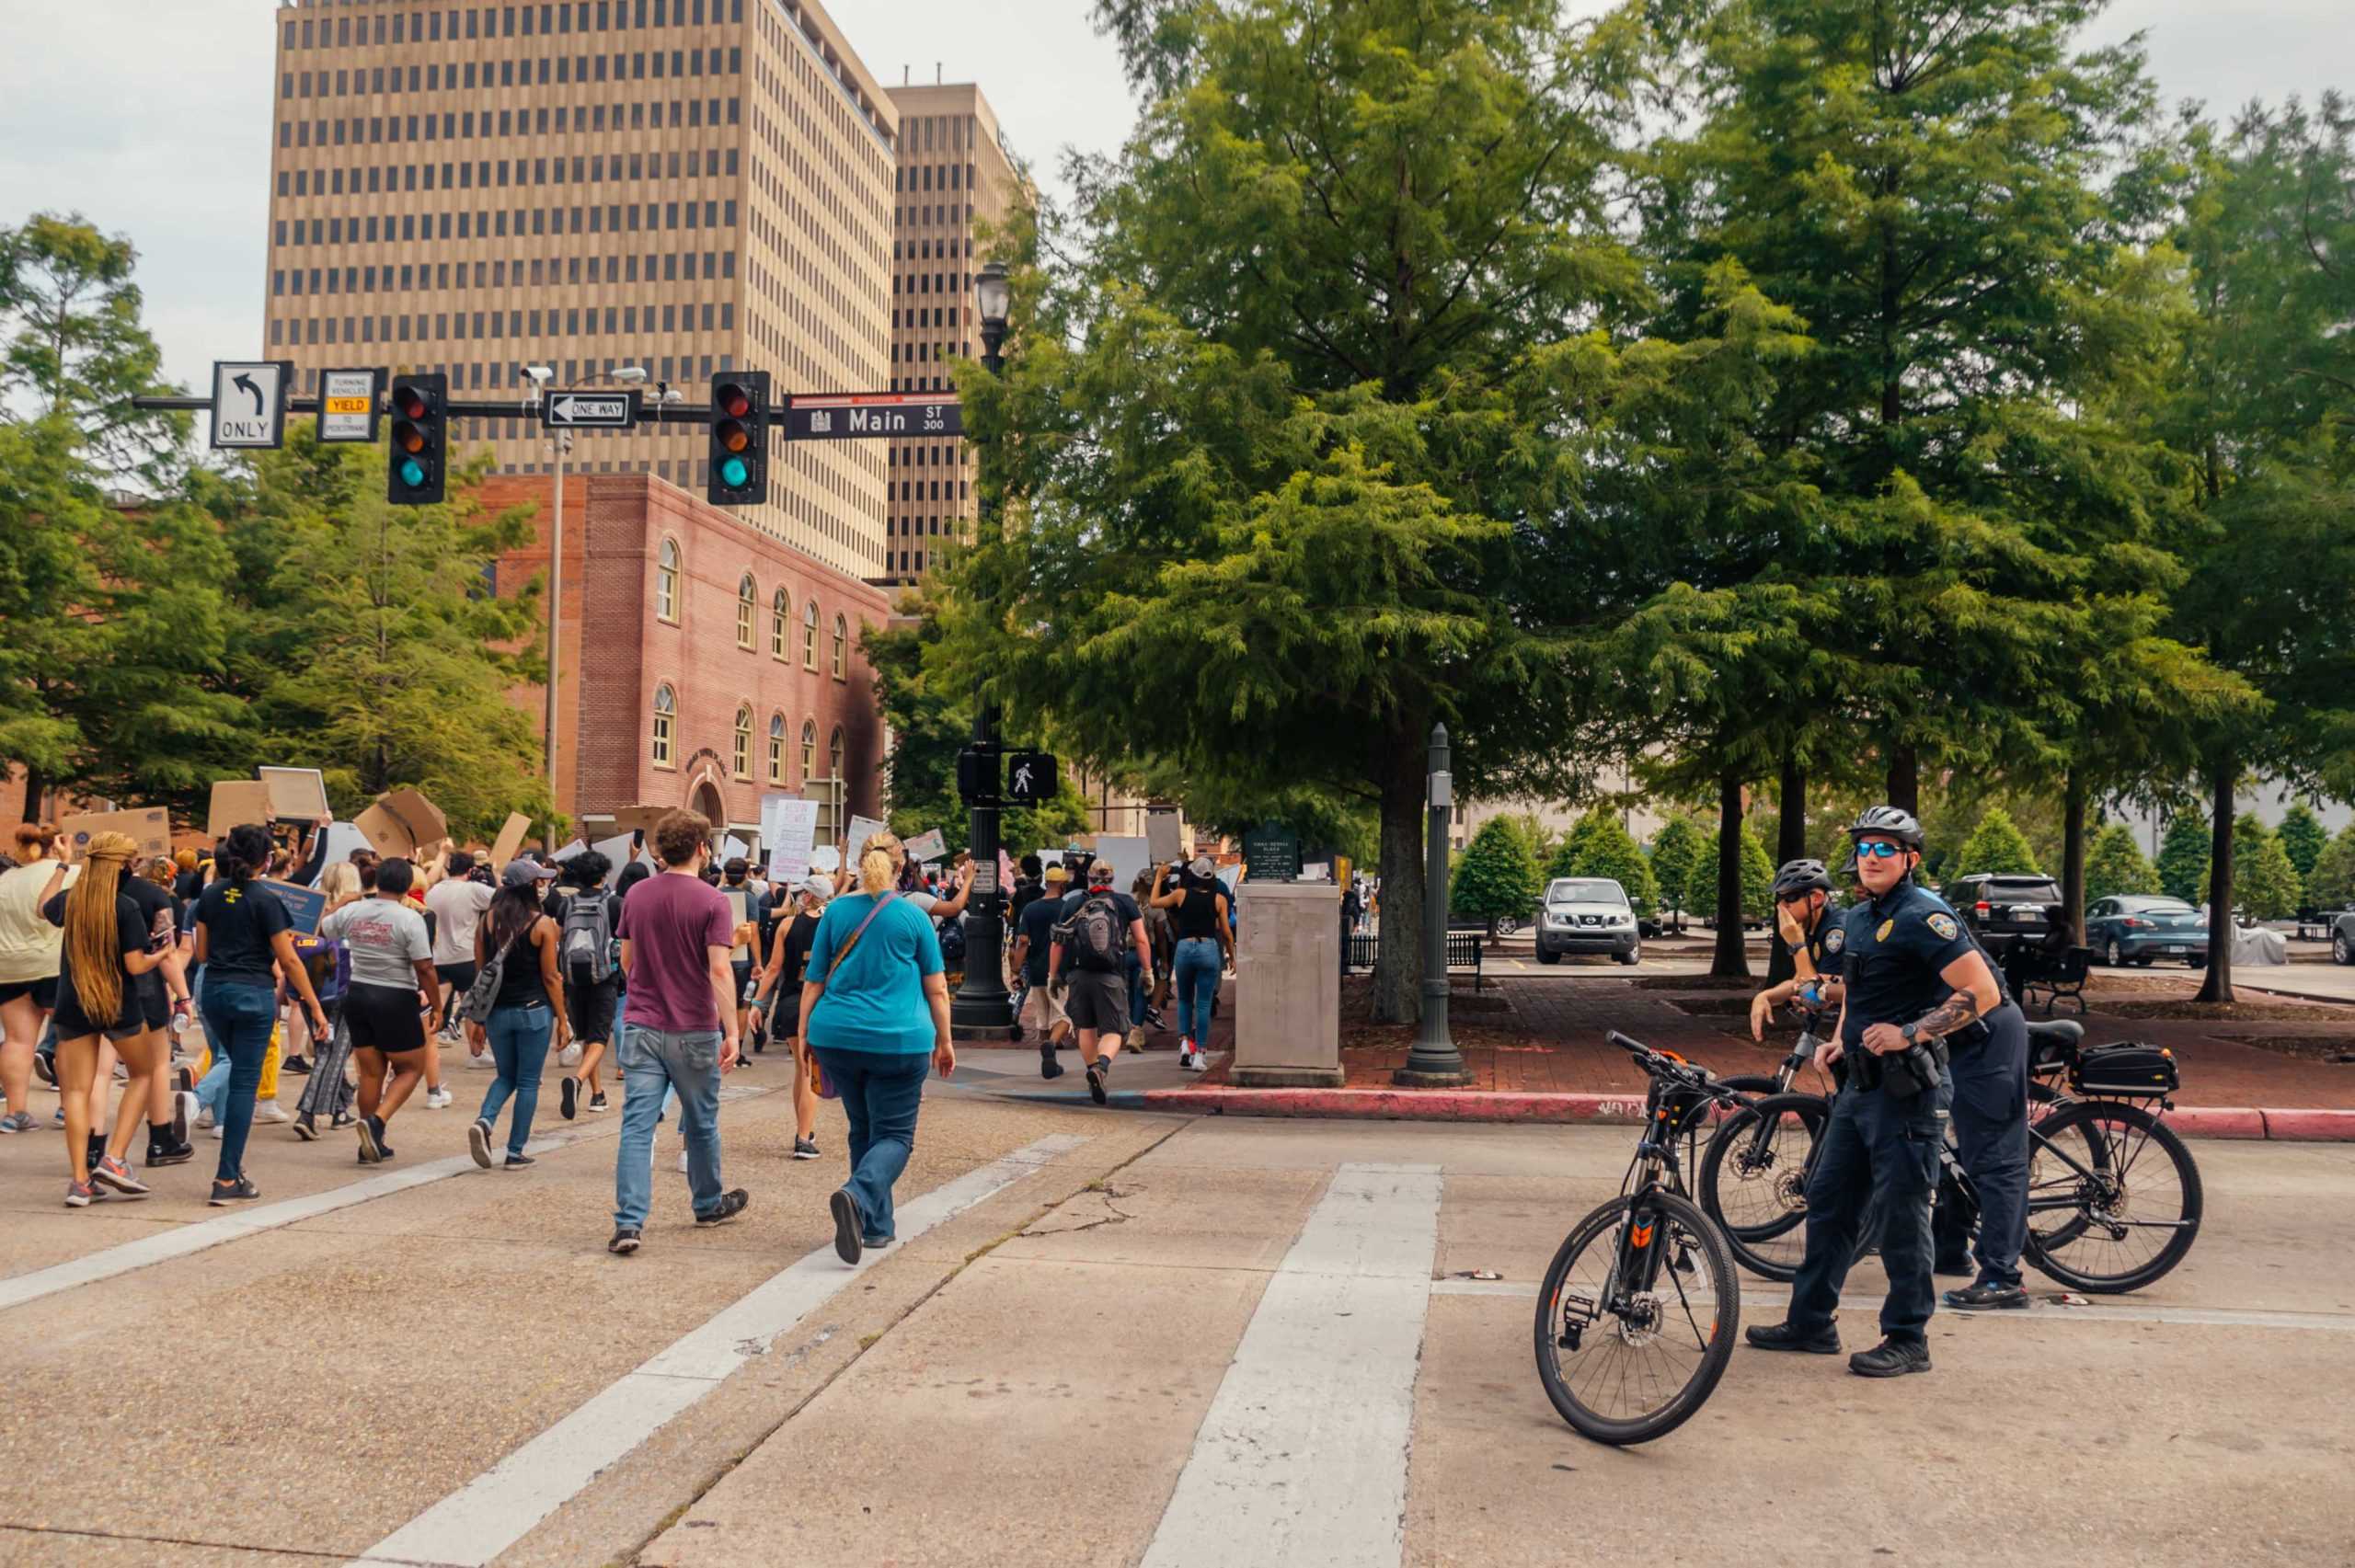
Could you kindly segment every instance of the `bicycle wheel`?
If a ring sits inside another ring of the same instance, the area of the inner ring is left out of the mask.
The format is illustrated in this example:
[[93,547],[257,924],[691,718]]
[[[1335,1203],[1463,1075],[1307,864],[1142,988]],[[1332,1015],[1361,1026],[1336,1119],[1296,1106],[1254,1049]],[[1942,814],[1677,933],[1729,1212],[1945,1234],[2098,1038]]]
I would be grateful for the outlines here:
[[2187,1146],[2157,1116],[2137,1105],[2119,1101],[2085,1100],[2063,1106],[2032,1127],[2026,1255],[2036,1267],[2063,1284],[2092,1294],[2125,1293],[2151,1284],[2177,1265],[2196,1238],[2205,1203],[2200,1175]]
[[1795,1276],[1805,1251],[1806,1185],[1815,1146],[1829,1117],[1829,1107],[1820,1096],[1797,1093],[1768,1096],[1733,1112],[1720,1124],[1701,1162],[1697,1176],[1698,1197],[1705,1213],[1720,1227],[1737,1264],[1762,1277],[1788,1283]]
[[[1739,1331],[1739,1283],[1730,1253],[1719,1230],[1689,1200],[1662,1189],[1607,1202],[1582,1219],[1559,1248],[1546,1274],[1535,1314],[1534,1345],[1541,1380],[1556,1410],[1576,1431],[1598,1442],[1624,1446],[1657,1439],[1687,1420],[1707,1398],[1724,1372]],[[1650,1287],[1634,1289],[1619,1276],[1623,1231],[1632,1224],[1633,1233],[1656,1258]]]

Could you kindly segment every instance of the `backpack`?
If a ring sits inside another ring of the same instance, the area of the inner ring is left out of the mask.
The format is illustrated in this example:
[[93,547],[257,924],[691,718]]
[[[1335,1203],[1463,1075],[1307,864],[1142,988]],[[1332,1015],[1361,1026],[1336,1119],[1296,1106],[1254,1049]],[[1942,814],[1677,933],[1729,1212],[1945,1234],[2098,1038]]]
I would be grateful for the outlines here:
[[944,965],[960,965],[965,956],[966,946],[961,928],[961,920],[950,920],[937,922],[937,936]]
[[614,934],[607,898],[601,891],[576,894],[566,902],[560,931],[559,954],[562,968],[569,983],[579,988],[600,984],[611,977],[614,967]]
[[1074,967],[1097,972],[1122,972],[1127,934],[1119,917],[1117,903],[1109,894],[1095,894],[1086,898],[1070,921],[1056,930],[1056,937],[1071,955]]

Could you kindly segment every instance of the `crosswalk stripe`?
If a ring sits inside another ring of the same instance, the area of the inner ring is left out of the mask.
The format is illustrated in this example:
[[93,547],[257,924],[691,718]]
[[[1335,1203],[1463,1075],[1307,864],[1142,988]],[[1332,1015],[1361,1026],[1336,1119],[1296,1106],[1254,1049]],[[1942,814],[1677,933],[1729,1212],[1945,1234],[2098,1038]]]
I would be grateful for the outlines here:
[[488,1563],[670,1421],[697,1402],[751,1360],[767,1354],[773,1341],[874,1265],[904,1250],[906,1243],[1084,1144],[1080,1136],[1049,1136],[896,1207],[899,1241],[890,1252],[869,1253],[856,1268],[843,1265],[830,1243],[794,1262],[645,1362],[477,1477],[366,1551],[357,1562],[425,1562],[475,1568]]
[[1144,1568],[1362,1567],[1398,1563],[1403,1549],[1408,1447],[1442,1186],[1439,1166],[1343,1164],[1267,1288],[1242,1338],[1143,1560]]

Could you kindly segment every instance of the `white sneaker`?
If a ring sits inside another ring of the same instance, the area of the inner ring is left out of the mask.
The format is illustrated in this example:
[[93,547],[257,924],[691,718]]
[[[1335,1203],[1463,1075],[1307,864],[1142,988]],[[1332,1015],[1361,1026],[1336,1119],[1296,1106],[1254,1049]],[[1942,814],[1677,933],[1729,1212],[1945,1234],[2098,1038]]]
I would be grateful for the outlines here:
[[201,1129],[217,1131],[215,1118],[213,1109],[200,1101],[197,1119],[195,1125]]
[[582,1058],[582,1047],[578,1042],[569,1044],[558,1053],[558,1062],[560,1066],[567,1068],[578,1067]]
[[469,1070],[493,1070],[497,1065],[490,1052],[487,1051],[479,1056],[468,1055],[466,1065]]
[[261,1102],[258,1101],[254,1108],[253,1120],[256,1124],[268,1123],[286,1123],[291,1119],[285,1111],[274,1101]]
[[688,1171],[689,1167],[688,1155],[683,1149],[678,1157],[677,1167],[678,1171],[684,1175]]
[[426,1106],[430,1109],[438,1109],[446,1108],[453,1104],[454,1094],[445,1087],[440,1088],[429,1088],[425,1100]]
[[224,1128],[215,1123],[207,1129],[207,1135],[217,1141],[224,1139]]

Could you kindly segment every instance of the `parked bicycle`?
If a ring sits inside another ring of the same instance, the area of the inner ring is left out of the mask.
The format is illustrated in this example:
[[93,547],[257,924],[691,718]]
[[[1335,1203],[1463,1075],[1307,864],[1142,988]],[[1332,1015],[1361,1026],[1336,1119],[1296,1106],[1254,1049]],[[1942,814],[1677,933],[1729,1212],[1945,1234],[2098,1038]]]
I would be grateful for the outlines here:
[[[2132,1043],[2084,1049],[2081,1024],[2057,1021],[2028,1024],[2032,1101],[2045,1108],[2032,1112],[2026,1260],[2053,1279],[2085,1293],[2119,1294],[2147,1287],[2178,1264],[2195,1240],[2204,1206],[2200,1177],[2188,1150],[2162,1118],[2180,1082],[2170,1052]],[[1700,1163],[1696,1185],[1702,1207],[1721,1228],[1740,1266],[1769,1279],[1790,1281],[1804,1254],[1807,1180],[1830,1109],[1826,1097],[1798,1091],[1765,1095],[1725,1116]],[[1964,1204],[1966,1223],[1977,1220],[1978,1197],[1948,1137],[1940,1201]],[[1821,1017],[1809,1016],[1790,1063],[1813,1056]],[[1869,1217],[1859,1243],[1859,1256],[1878,1232]]]
[[1691,1418],[1724,1373],[1740,1329],[1739,1276],[1724,1235],[1687,1194],[1678,1149],[1717,1107],[1747,1104],[1745,1097],[1682,1059],[1613,1032],[1607,1039],[1630,1053],[1649,1079],[1643,1131],[1619,1196],[1585,1216],[1561,1244],[1544,1278],[1534,1324],[1534,1345],[1542,1384],[1557,1413],[1579,1433],[1604,1444],[1627,1445],[1658,1438]]

